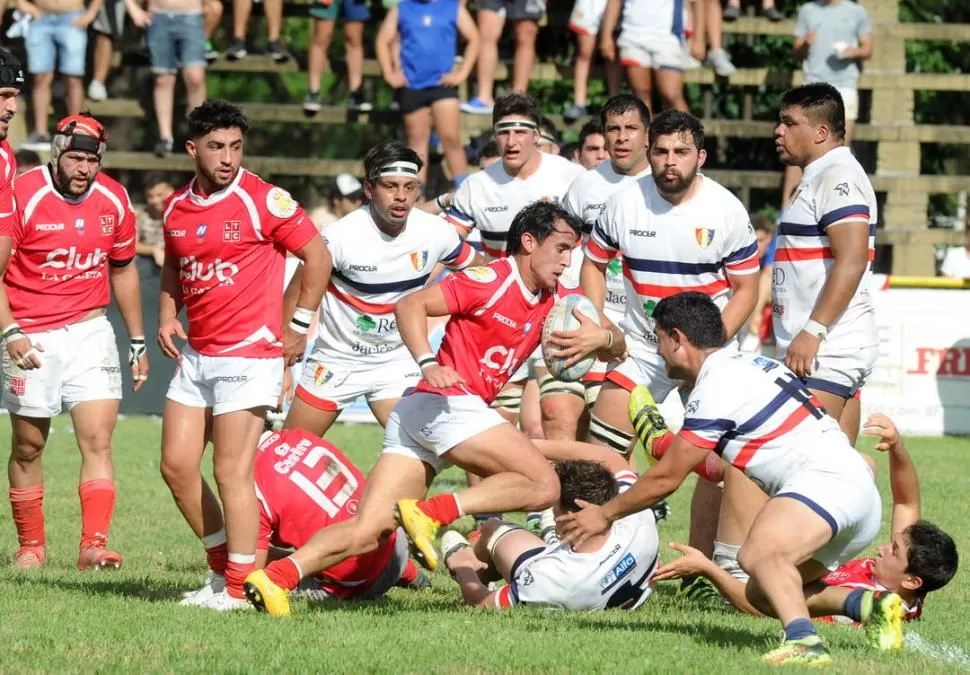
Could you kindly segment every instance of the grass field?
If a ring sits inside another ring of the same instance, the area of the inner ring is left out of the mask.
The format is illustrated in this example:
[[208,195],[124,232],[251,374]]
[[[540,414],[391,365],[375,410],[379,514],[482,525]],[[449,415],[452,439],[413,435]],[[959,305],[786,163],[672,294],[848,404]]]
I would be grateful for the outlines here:
[[[4,672],[184,671],[249,672],[482,672],[725,673],[766,671],[757,658],[780,639],[777,622],[697,607],[674,597],[672,586],[660,585],[653,599],[635,613],[572,614],[521,608],[502,614],[462,607],[457,587],[443,572],[434,575],[434,590],[419,593],[395,589],[383,600],[364,604],[295,605],[293,618],[284,621],[249,612],[224,615],[176,606],[179,592],[199,585],[205,575],[201,545],[190,536],[158,472],[160,422],[145,417],[121,420],[114,443],[118,497],[110,544],[125,556],[125,569],[116,573],[79,573],[74,568],[80,522],[76,483],[79,460],[67,418],[57,418],[45,458],[48,565],[42,570],[18,573],[10,564],[17,540],[5,505],[0,524],[0,668]],[[861,630],[826,625],[820,629],[831,647],[838,673],[951,672],[970,666],[970,587],[967,570],[963,568],[949,587],[929,597],[923,619],[908,626],[908,641],[918,647],[899,657],[867,651]],[[910,439],[909,446],[922,474],[924,515],[949,531],[960,545],[970,541],[970,503],[966,488],[970,474],[970,441],[963,439]],[[373,425],[336,427],[329,437],[363,468],[371,467],[380,446],[380,429]],[[684,488],[672,498],[673,518],[661,524],[661,542],[686,540],[689,489]],[[462,476],[452,469],[439,478],[436,489],[450,489]],[[2,445],[9,448],[9,422],[0,422]],[[885,503],[890,503],[885,469],[879,475]]]

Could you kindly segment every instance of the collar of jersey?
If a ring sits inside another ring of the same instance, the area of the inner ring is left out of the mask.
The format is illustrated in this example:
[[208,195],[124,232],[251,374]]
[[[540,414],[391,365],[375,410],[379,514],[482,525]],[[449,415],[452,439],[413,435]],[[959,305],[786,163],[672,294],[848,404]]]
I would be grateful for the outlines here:
[[193,191],[197,181],[196,176],[192,180],[188,189],[189,197],[193,203],[203,206],[208,206],[219,202],[234,192],[241,180],[243,175],[246,170],[240,167],[234,180],[226,187],[209,195],[208,197],[204,197]]
[[843,161],[847,156],[852,157],[851,150],[845,146],[841,146],[830,150],[823,155],[806,166],[803,171],[803,179],[810,179],[817,175],[836,162]]
[[75,198],[69,197],[60,192],[55,185],[51,171],[51,166],[48,162],[38,167],[42,174],[51,193],[64,202],[75,205],[84,202],[88,196],[94,192],[98,184],[98,177],[96,176],[87,190],[81,195]]
[[534,305],[539,301],[540,293],[533,294],[525,285],[521,278],[516,260],[512,255],[505,258],[508,262],[512,271],[512,273],[523,297],[529,304]]

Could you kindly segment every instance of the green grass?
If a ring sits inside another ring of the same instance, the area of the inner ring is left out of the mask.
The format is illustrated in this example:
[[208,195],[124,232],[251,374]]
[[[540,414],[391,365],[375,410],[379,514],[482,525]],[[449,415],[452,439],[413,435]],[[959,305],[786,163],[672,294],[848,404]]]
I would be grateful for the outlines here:
[[[0,524],[0,670],[12,672],[116,671],[345,672],[577,672],[630,673],[686,672],[723,673],[767,671],[757,657],[778,641],[780,630],[775,621],[701,609],[675,598],[671,586],[660,584],[654,598],[637,612],[563,613],[522,607],[504,614],[462,607],[457,587],[444,573],[434,575],[434,590],[418,594],[396,589],[380,601],[363,604],[296,605],[292,619],[280,620],[253,613],[220,614],[176,605],[180,591],[198,586],[205,575],[201,545],[189,534],[158,473],[160,422],[145,417],[121,420],[114,442],[119,495],[110,543],[125,556],[125,569],[116,573],[80,573],[73,568],[80,525],[76,484],[79,460],[67,418],[57,418],[45,458],[48,565],[42,570],[18,573],[10,564],[16,541],[6,506]],[[970,468],[970,441],[959,439],[911,439],[910,446],[923,475],[924,513],[963,543],[970,541],[970,505],[965,492]],[[835,626],[821,626],[839,672],[953,672],[955,667],[911,652],[899,657],[868,652],[861,631]],[[924,619],[910,626],[926,641],[970,650],[970,585],[963,569],[949,587],[929,597]],[[381,444],[377,426],[339,426],[329,437],[363,468],[371,467]],[[690,490],[683,488],[673,498],[674,517],[661,525],[661,541],[685,540]],[[439,478],[439,485],[457,484],[461,476],[454,468]],[[8,448],[9,423],[0,423],[0,439]],[[888,506],[887,471],[881,470],[880,484]]]

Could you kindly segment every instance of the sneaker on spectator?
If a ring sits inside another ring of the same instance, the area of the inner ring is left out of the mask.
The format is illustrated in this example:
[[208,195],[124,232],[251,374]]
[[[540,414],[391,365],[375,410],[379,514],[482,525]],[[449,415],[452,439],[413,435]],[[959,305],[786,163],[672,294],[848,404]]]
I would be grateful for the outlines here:
[[729,53],[725,49],[721,48],[710,51],[707,58],[707,62],[714,70],[717,75],[721,77],[728,77],[734,74],[737,70],[731,61]]
[[477,115],[491,115],[493,110],[493,104],[484,102],[480,97],[476,96],[470,100],[461,103],[460,108],[462,112]]
[[304,113],[309,116],[313,116],[322,109],[322,100],[320,91],[309,91],[303,101],[302,108]]
[[50,150],[51,139],[50,135],[35,131],[30,133],[28,137],[24,142],[20,144],[19,149],[32,150],[36,152],[42,152]]
[[226,51],[226,58],[232,61],[239,60],[246,57],[248,53],[246,45],[244,41],[239,39],[234,38],[230,43]]
[[587,114],[587,106],[583,105],[581,106],[574,102],[565,108],[562,114],[564,121],[568,124],[572,124]]
[[211,63],[215,61],[219,58],[219,53],[217,49],[215,49],[211,40],[207,40],[205,47],[205,57],[207,62]]
[[775,7],[773,6],[763,10],[763,14],[765,18],[772,22],[779,22],[785,19],[785,15]]
[[268,41],[267,50],[269,54],[276,63],[284,63],[291,59],[292,55],[286,47],[280,41]]
[[358,89],[350,92],[347,105],[349,110],[355,112],[370,112],[373,108],[372,103],[367,100],[362,87]]
[[692,70],[696,69],[701,68],[703,64],[697,59],[690,54],[689,49],[685,48],[684,52],[683,61],[683,70]]
[[173,139],[161,139],[154,145],[154,154],[158,157],[163,158],[172,154],[174,146],[174,142]]
[[90,100],[99,102],[106,100],[108,96],[105,84],[102,82],[96,80],[92,80],[89,85],[87,91],[87,96]]
[[741,12],[740,6],[729,5],[725,7],[722,13],[722,17],[724,21],[731,22],[735,21],[740,18]]

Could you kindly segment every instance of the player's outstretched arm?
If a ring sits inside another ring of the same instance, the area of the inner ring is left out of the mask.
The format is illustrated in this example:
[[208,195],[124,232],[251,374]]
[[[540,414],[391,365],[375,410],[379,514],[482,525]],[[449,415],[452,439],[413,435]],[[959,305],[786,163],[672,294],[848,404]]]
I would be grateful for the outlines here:
[[183,299],[176,257],[167,251],[162,269],[160,297],[159,301],[157,342],[162,353],[170,358],[177,359],[180,353],[174,342],[175,335],[183,340],[187,340],[187,335],[178,317],[183,305]]
[[921,496],[918,475],[915,465],[893,421],[887,416],[881,413],[874,413],[863,424],[863,434],[880,437],[875,446],[877,450],[889,453],[890,470],[890,481],[893,500],[893,509],[891,531],[893,535],[903,531],[921,518]]
[[145,342],[145,338],[139,276],[136,265],[130,261],[122,266],[109,265],[109,275],[112,293],[130,338],[129,363],[132,370],[133,390],[137,392],[148,378],[149,364]]
[[452,368],[438,364],[433,354],[428,335],[428,318],[446,316],[451,313],[439,283],[399,299],[395,309],[395,316],[402,340],[419,366],[426,381],[435,388],[446,389],[463,382],[463,378]]
[[680,553],[680,557],[660,566],[652,580],[657,581],[675,580],[700,574],[710,580],[721,594],[726,598],[741,612],[761,616],[762,614],[747,600],[745,592],[745,584],[718,566],[698,549],[680,543],[670,542],[670,548]]

